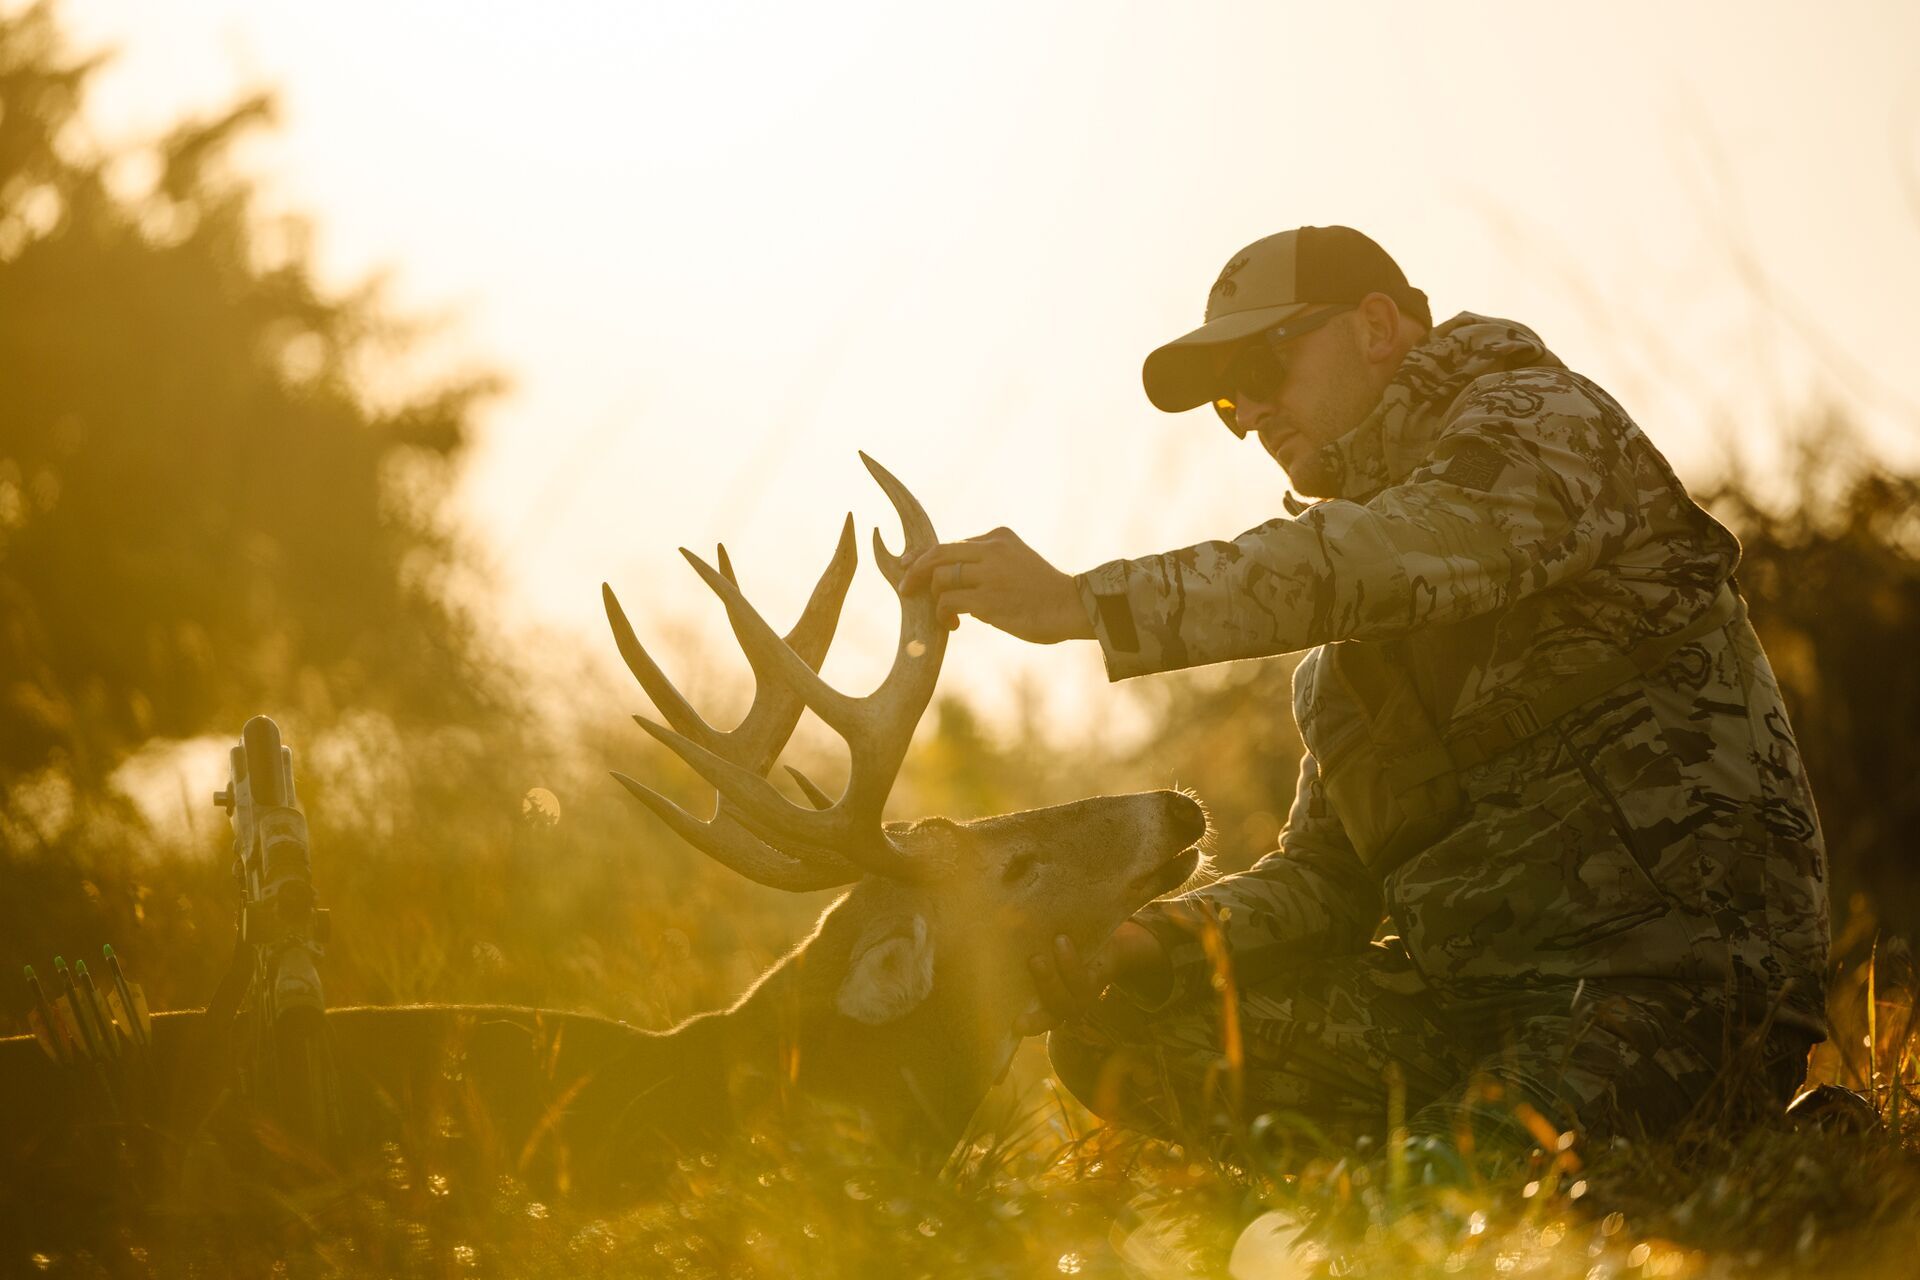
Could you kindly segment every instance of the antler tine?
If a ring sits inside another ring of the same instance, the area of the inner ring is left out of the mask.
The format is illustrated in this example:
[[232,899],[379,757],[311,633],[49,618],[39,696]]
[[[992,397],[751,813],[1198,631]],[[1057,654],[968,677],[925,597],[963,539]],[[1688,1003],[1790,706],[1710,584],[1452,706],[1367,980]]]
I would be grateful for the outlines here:
[[[780,678],[780,673],[748,653],[757,680],[754,701],[739,726],[721,737],[739,745],[726,752],[762,774],[769,769],[790,736],[806,703],[800,694]],[[851,513],[845,519],[835,552],[793,628],[787,633],[783,644],[817,673],[837,628],[840,611],[858,563]],[[718,548],[719,571],[737,589],[737,578],[723,546]]]
[[672,750],[721,793],[723,799],[745,800],[751,803],[776,804],[799,810],[762,775],[702,745],[664,725],[637,714],[632,719],[658,741]]
[[[778,756],[806,704],[781,683],[769,683],[755,663],[757,681],[755,699],[740,724],[724,733],[714,729],[686,701],[642,646],[609,584],[603,583],[603,601],[620,651],[628,667],[670,724],[682,734],[709,747],[743,757],[750,766],[764,772]],[[820,665],[837,627],[839,613],[857,565],[851,513],[844,522],[835,553],[785,642],[814,670]],[[721,574],[730,585],[738,582],[724,546],[716,548]]]
[[[937,623],[929,595],[899,596],[903,619],[893,667],[878,689],[865,698],[851,698],[825,684],[789,647],[779,641],[731,580],[689,553],[683,553],[726,604],[738,638],[757,666],[798,689],[804,700],[848,741],[853,763],[846,789],[838,802],[823,806],[824,794],[810,784],[802,788],[818,808],[811,812],[798,808],[761,778],[734,767],[699,742],[656,725],[648,728],[726,795],[739,821],[771,844],[790,849],[828,849],[873,872],[898,879],[924,879],[933,870],[896,847],[883,827],[882,812],[917,722],[930,700],[944,653],[947,632]],[[938,541],[929,516],[905,486],[865,454],[861,456],[902,519],[906,552],[922,551]],[[888,553],[876,531],[876,553],[897,595],[905,561]]]
[[790,764],[784,767],[817,811],[830,808],[834,802],[803,772]]
[[610,585],[602,582],[603,603],[620,652],[628,667],[655,705],[674,727],[689,738],[709,744],[717,742],[719,735],[688,703],[646,651],[633,630]]
[[834,555],[793,629],[785,637],[787,643],[816,669],[820,666],[836,630],[840,610],[858,564],[853,515],[849,512],[845,517]]
[[934,691],[943,660],[949,632],[936,619],[931,593],[901,594],[900,587],[907,560],[937,544],[937,537],[925,509],[904,484],[864,452],[860,456],[897,510],[904,534],[903,555],[896,557],[887,551],[877,527],[873,535],[874,554],[899,599],[901,619],[894,663],[880,687],[862,705],[866,720],[860,740],[866,751],[855,748],[855,767],[849,782],[848,800],[878,824],[881,810],[902,762],[913,731]]
[[769,887],[798,892],[834,887],[860,877],[859,869],[793,858],[776,851],[733,820],[722,817],[704,823],[672,801],[622,773],[614,772],[612,776],[684,839],[734,871]]
[[[799,693],[749,653],[757,687],[747,714],[733,730],[720,735],[723,754],[763,776],[778,757],[792,733],[806,704]],[[821,665],[835,632],[844,600],[859,562],[851,512],[845,518],[833,556],[793,628],[783,637],[786,646],[816,672]],[[792,844],[791,856],[804,857],[840,884],[857,880],[863,870],[830,849]],[[738,828],[742,817],[739,806],[722,791],[718,793],[716,820]],[[715,547],[720,571],[737,588],[738,579],[723,544]],[[816,808],[828,807],[817,800],[818,789],[803,787]],[[739,829],[742,838],[769,848],[744,828]]]
[[[724,603],[733,629],[761,684],[749,721],[766,705],[765,724],[781,729],[778,742],[790,733],[803,703],[847,739],[853,761],[847,786],[839,800],[829,804],[821,790],[801,775],[795,776],[815,810],[800,809],[762,776],[779,750],[747,761],[715,739],[725,735],[689,733],[634,717],[649,732],[714,785],[721,797],[715,824],[725,818],[771,849],[827,866],[840,861],[887,878],[924,882],[939,870],[897,846],[883,821],[883,809],[917,722],[932,695],[948,639],[927,593],[900,594],[906,560],[889,553],[876,529],[873,545],[883,572],[899,598],[902,616],[895,662],[880,686],[869,696],[855,699],[829,686],[817,673],[818,659],[799,650],[816,638],[799,627],[783,641],[745,598],[723,553],[717,570],[683,547],[682,554]],[[905,554],[918,554],[938,542],[929,516],[904,485],[863,452],[862,460],[889,497],[902,523]],[[846,588],[831,569],[814,596],[833,595],[835,612]],[[851,522],[843,534],[843,549],[850,555]],[[656,806],[656,811],[686,834],[676,818]]]
[[757,673],[773,674],[831,726],[844,733],[855,713],[855,700],[827,685],[807,662],[771,628],[735,584],[690,550],[681,547],[681,553],[725,605],[734,633]]
[[[724,813],[769,844],[798,855],[843,859],[855,867],[892,878],[909,880],[921,878],[924,869],[885,840],[876,820],[869,826],[861,821],[861,813],[842,802],[824,810],[799,808],[780,793],[769,781],[657,723],[635,715],[634,720],[651,735],[671,749],[723,795]],[[821,794],[813,787],[810,797]]]
[[[770,767],[791,735],[805,704],[787,682],[769,678],[762,664],[755,662],[756,687],[753,701],[739,725],[727,732],[716,731],[685,701],[637,639],[611,588],[603,584],[603,596],[619,648],[637,679],[683,740],[761,775]],[[702,823],[675,805],[671,813],[648,800],[649,806],[691,843],[740,873],[777,887],[816,888],[858,880],[863,870],[827,849],[796,849],[792,857],[767,845],[741,826],[735,809],[721,793],[712,820]],[[851,514],[844,522],[834,554],[786,641],[806,664],[817,668],[827,652],[858,561]],[[723,546],[716,548],[721,572],[729,583],[738,582],[733,566]],[[797,856],[805,856],[812,867],[803,877],[790,870]]]
[[865,466],[887,494],[902,522],[904,536],[903,555],[896,557],[886,549],[878,529],[874,531],[873,544],[876,560],[888,582],[897,590],[909,559],[935,545],[937,540],[931,521],[921,504],[901,482],[862,450],[859,455]]

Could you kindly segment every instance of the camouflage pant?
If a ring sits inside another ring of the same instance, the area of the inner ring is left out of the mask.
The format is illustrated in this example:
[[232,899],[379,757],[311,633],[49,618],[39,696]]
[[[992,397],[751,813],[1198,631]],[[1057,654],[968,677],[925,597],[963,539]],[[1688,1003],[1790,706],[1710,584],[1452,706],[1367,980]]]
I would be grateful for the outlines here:
[[1048,1048],[1057,1075],[1089,1109],[1110,1120],[1168,1138],[1191,1139],[1231,1131],[1263,1112],[1294,1120],[1337,1140],[1385,1134],[1394,1123],[1406,1123],[1411,1133],[1489,1144],[1524,1145],[1572,1129],[1593,1138],[1666,1131],[1703,1106],[1779,1112],[1802,1076],[1810,1036],[1785,1027],[1754,1037],[1725,1015],[1726,1001],[1668,981],[1612,979],[1548,984],[1473,1004],[1444,1000],[1426,986],[1395,938],[1357,953],[1323,959],[1226,999],[1149,1014],[1111,992],[1084,1021],[1053,1031]]

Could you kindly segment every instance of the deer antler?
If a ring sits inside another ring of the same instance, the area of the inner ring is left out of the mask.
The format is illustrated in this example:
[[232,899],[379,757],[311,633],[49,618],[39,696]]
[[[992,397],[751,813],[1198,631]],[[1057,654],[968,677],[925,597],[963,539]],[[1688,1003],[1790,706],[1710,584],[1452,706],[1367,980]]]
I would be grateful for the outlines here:
[[[720,792],[723,812],[744,835],[793,866],[845,865],[896,879],[923,880],[934,869],[904,852],[887,831],[881,815],[913,731],[935,688],[948,634],[935,618],[930,594],[900,595],[901,626],[894,664],[878,688],[866,697],[851,697],[827,685],[817,674],[818,660],[777,635],[741,593],[726,565],[719,571],[683,548],[682,553],[725,605],[733,630],[764,688],[775,681],[847,740],[852,759],[846,792],[832,804],[807,810],[786,799],[763,775],[772,759],[744,758],[714,740],[718,736],[667,686],[669,697],[655,699],[674,729],[637,717],[642,727],[677,753]],[[906,535],[902,557],[891,554],[876,528],[872,543],[881,571],[898,594],[907,560],[938,541],[924,508],[896,478],[862,452],[861,459],[892,501]],[[621,780],[687,838],[720,858],[714,846],[689,834],[689,822],[710,836],[714,825],[667,812],[668,802],[627,779]],[[827,798],[802,777],[803,788],[817,806]],[[737,838],[727,850],[732,859],[740,856]]]
[[[726,732],[716,731],[688,704],[640,643],[610,587],[603,583],[603,601],[623,659],[658,709],[678,730],[707,749],[764,775],[791,735],[804,706],[799,695],[753,660],[757,691],[741,724]],[[742,826],[724,794],[719,797],[714,817],[704,822],[670,800],[617,771],[613,776],[686,840],[734,870],[770,887],[801,891],[830,887],[859,879],[861,869],[836,855],[795,858],[773,848]],[[806,662],[817,668],[829,646],[857,563],[852,517],[848,515],[832,559],[785,643]],[[732,567],[722,546],[717,555],[728,582],[735,581]]]

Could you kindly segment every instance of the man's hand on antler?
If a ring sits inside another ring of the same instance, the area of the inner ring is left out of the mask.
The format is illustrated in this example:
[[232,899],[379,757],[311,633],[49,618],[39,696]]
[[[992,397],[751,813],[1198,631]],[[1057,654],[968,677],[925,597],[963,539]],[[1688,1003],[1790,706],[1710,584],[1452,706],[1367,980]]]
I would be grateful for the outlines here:
[[1150,930],[1129,919],[1085,962],[1070,939],[1063,935],[1055,938],[1050,952],[1029,956],[1028,965],[1041,1006],[1020,1018],[1015,1027],[1017,1034],[1032,1036],[1084,1016],[1110,984],[1117,984],[1150,1006],[1164,1000],[1171,990],[1172,970],[1165,948]]
[[1067,639],[1093,639],[1094,632],[1072,577],[1054,567],[1005,527],[964,541],[937,544],[911,563],[902,584],[903,593],[930,589],[940,621],[951,631],[964,612],[990,625],[1031,643],[1056,643]]

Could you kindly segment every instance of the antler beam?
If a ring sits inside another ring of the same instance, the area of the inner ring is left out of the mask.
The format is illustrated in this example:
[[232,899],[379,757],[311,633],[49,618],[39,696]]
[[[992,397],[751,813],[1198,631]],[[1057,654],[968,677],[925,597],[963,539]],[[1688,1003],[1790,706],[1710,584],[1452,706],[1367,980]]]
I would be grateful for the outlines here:
[[[912,735],[936,685],[947,639],[928,594],[900,595],[901,627],[894,662],[883,682],[869,695],[855,698],[830,687],[817,673],[834,627],[855,559],[850,516],[835,557],[794,631],[783,639],[747,601],[721,548],[718,570],[682,547],[682,553],[726,607],[730,624],[756,675],[755,702],[738,728],[725,734],[715,731],[677,692],[638,642],[609,589],[603,589],[610,621],[628,665],[669,724],[634,717],[650,734],[676,752],[720,793],[715,818],[705,823],[629,777],[614,775],[681,835],[730,867],[777,888],[813,888],[846,882],[864,871],[898,879],[923,880],[935,870],[904,852],[887,833],[881,815]],[[852,763],[846,791],[834,802],[796,771],[794,776],[816,808],[804,809],[785,798],[765,777],[805,707],[848,740]],[[903,554],[889,553],[878,528],[873,533],[874,557],[898,595],[907,562],[938,541],[925,509],[897,479],[863,452],[862,460],[891,501],[903,525]]]

